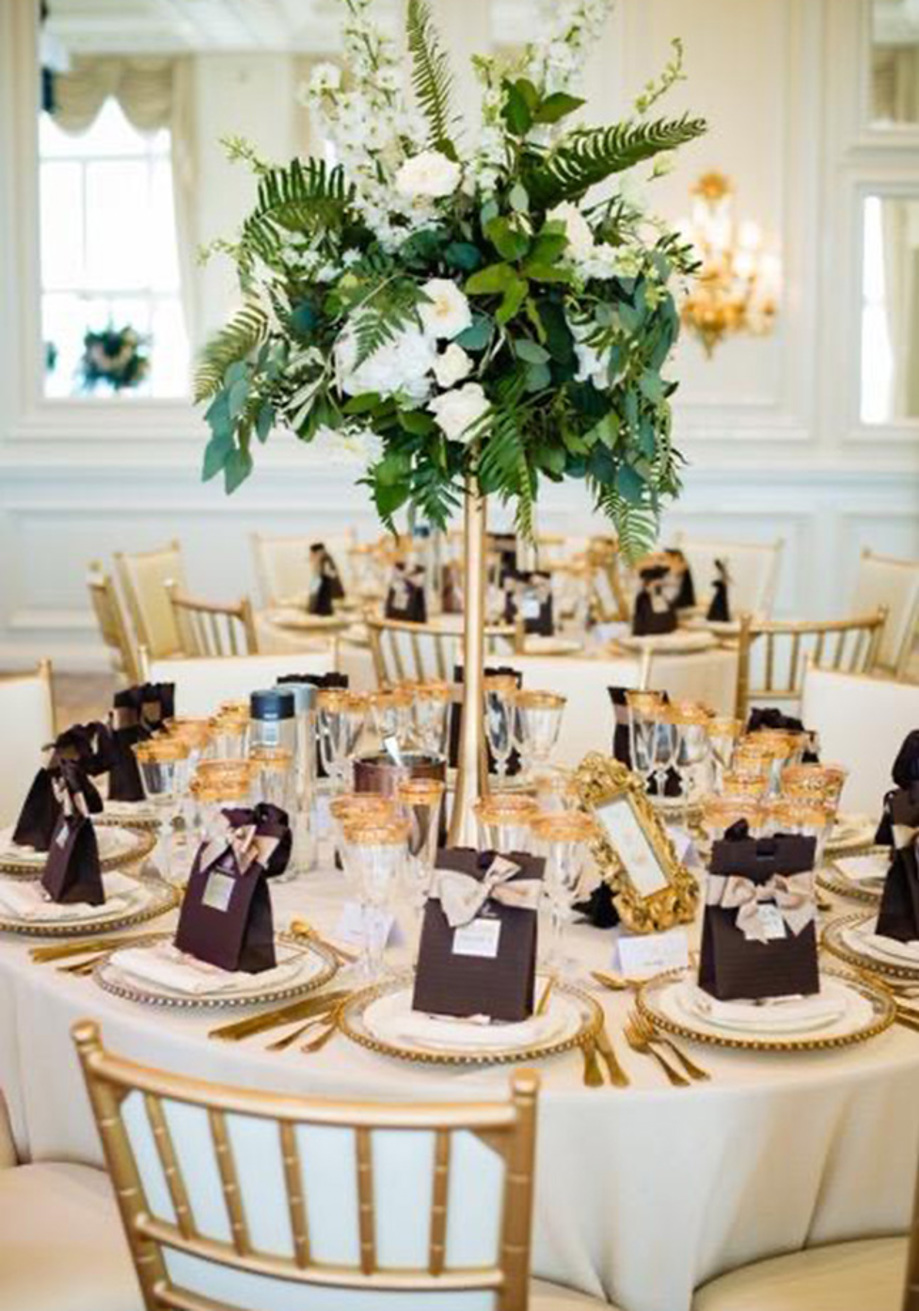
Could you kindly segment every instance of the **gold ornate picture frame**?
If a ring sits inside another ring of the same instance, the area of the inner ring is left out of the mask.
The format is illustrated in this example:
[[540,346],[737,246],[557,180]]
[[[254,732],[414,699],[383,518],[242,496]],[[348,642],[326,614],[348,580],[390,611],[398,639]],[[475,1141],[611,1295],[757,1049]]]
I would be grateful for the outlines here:
[[636,933],[658,932],[693,920],[698,905],[699,883],[681,862],[661,820],[644,791],[641,781],[626,766],[606,755],[590,753],[576,771],[576,785],[582,806],[595,816],[599,830],[592,849],[602,878],[611,888],[614,905],[625,927]]

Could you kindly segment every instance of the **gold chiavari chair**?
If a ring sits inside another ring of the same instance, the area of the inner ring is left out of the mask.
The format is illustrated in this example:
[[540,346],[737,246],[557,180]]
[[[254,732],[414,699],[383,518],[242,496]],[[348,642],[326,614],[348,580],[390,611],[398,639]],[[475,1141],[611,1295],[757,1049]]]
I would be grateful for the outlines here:
[[180,591],[175,583],[167,582],[166,590],[173,614],[181,651],[185,655],[195,657],[234,656],[258,653],[258,644],[252,608],[248,597],[236,603],[212,603],[193,598]]
[[165,585],[171,580],[181,588],[185,588],[185,573],[181,545],[176,539],[162,547],[147,551],[130,553],[118,552],[114,556],[117,575],[135,631],[138,644],[143,644],[154,658],[178,654],[180,650],[179,637]]
[[553,1285],[539,1287],[530,1302],[529,1265],[538,1074],[524,1069],[513,1073],[509,1101],[448,1104],[345,1103],[237,1089],[152,1070],[106,1052],[95,1024],[84,1020],[74,1027],[74,1036],[112,1182],[148,1311],[262,1311],[279,1306],[318,1311],[330,1303],[339,1308],[410,1308],[416,1295],[424,1306],[496,1307],[496,1311],[562,1311],[601,1304]]
[[621,578],[619,548],[615,538],[595,537],[589,541],[587,559],[591,574],[591,594],[601,620],[605,622],[629,620],[631,613],[631,605]]
[[[869,673],[875,666],[886,619],[886,607],[879,607],[875,613],[836,620],[814,621],[757,621],[748,613],[741,615],[738,645],[738,672],[735,714],[744,720],[751,703],[800,702],[806,661],[809,657],[815,666],[852,673]],[[758,681],[754,681],[753,654],[757,656]]]
[[256,575],[263,604],[270,606],[282,605],[305,596],[308,592],[312,576],[310,557],[310,546],[320,540],[331,555],[338,569],[346,591],[350,590],[350,569],[351,553],[355,545],[355,530],[350,528],[336,533],[317,532],[310,535],[273,535],[254,533],[250,538]]
[[104,570],[101,564],[92,562],[87,579],[87,586],[102,640],[110,651],[114,670],[130,685],[139,681],[139,666],[138,657],[130,636],[126,620],[113,580]]
[[[420,681],[436,679],[452,682],[455,666],[462,656],[462,618],[457,615],[455,628],[431,623],[422,624],[371,616],[366,621],[376,678],[380,687],[386,687],[405,680]],[[485,625],[485,654],[492,656],[512,653],[521,640],[518,628],[511,624]]]

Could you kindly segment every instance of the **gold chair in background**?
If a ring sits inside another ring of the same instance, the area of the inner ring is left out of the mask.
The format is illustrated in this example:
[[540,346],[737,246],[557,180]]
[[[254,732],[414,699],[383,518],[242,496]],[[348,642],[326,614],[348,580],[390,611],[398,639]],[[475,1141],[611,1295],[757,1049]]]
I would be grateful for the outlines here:
[[181,642],[166,588],[166,582],[174,582],[181,590],[186,586],[181,544],[174,539],[164,547],[142,552],[115,554],[116,571],[139,644],[143,644],[153,658],[181,653]]
[[[512,1076],[509,1102],[442,1104],[345,1103],[233,1088],[156,1071],[112,1055],[103,1048],[96,1024],[85,1020],[74,1027],[74,1037],[129,1244],[149,1311],[220,1311],[285,1304],[318,1311],[337,1289],[336,1307],[349,1305],[342,1293],[353,1291],[355,1306],[368,1307],[374,1294],[385,1304],[410,1307],[416,1294],[425,1304],[469,1306],[469,1295],[479,1290],[502,1311],[573,1311],[602,1304],[552,1285],[530,1284],[529,1267],[538,1074],[523,1069]],[[453,1208],[465,1200],[461,1218],[454,1219]]]
[[310,555],[310,546],[320,540],[331,555],[338,569],[346,592],[350,590],[350,554],[357,540],[354,528],[334,533],[317,532],[310,535],[271,535],[253,532],[251,539],[254,566],[262,602],[265,606],[279,606],[307,596],[312,578]]
[[[258,644],[252,607],[248,597],[236,603],[215,603],[193,598],[182,592],[174,582],[170,581],[164,585],[178,636],[180,653],[192,657],[227,657],[258,653]],[[155,658],[155,653],[149,652],[150,658]]]
[[[436,679],[453,682],[454,666],[461,661],[463,641],[461,616],[456,616],[456,628],[451,628],[429,622],[425,624],[368,616],[366,622],[376,678],[380,688],[407,680],[422,681]],[[510,624],[490,624],[484,628],[486,657],[512,653],[520,640],[517,626]]]
[[[738,671],[735,715],[745,720],[751,703],[781,703],[788,705],[800,702],[806,662],[809,656],[815,666],[851,673],[870,673],[875,667],[886,620],[886,608],[882,606],[875,613],[836,620],[812,621],[756,621],[749,613],[741,614],[738,644]],[[753,654],[761,657],[757,664],[758,682],[754,682]]]
[[112,668],[122,681],[129,685],[139,682],[139,660],[113,579],[98,562],[92,562],[87,578],[87,585],[92,606],[102,639],[109,651]]
[[919,632],[919,561],[905,560],[878,554],[865,547],[860,556],[852,606],[853,613],[864,613],[874,607],[884,605],[887,609],[887,620],[877,656],[877,668],[901,679],[906,674]]

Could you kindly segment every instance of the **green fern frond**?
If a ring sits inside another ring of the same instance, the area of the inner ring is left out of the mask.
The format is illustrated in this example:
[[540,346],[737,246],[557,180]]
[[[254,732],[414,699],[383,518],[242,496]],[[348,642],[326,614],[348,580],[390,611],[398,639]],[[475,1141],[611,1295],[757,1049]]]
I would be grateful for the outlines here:
[[204,348],[195,374],[194,385],[194,398],[197,403],[215,394],[222,387],[225,373],[232,364],[244,359],[261,344],[267,332],[267,318],[263,309],[252,301],[243,306],[225,326]]
[[649,498],[638,505],[623,497],[615,487],[592,482],[592,487],[595,497],[596,508],[607,516],[615,528],[621,551],[629,562],[634,562],[651,549],[656,541],[659,533],[659,513],[654,503]]
[[580,130],[569,135],[552,152],[529,171],[525,184],[533,202],[548,208],[566,200],[577,200],[592,186],[610,176],[665,151],[670,151],[702,135],[708,129],[704,119],[692,119],[685,115],[676,120],[657,120],[647,123],[624,122],[608,128]]
[[354,368],[358,367],[410,325],[418,323],[418,306],[428,299],[417,284],[408,279],[388,279],[364,299],[351,321],[357,349]]
[[526,540],[532,540],[534,535],[534,505],[536,497],[536,475],[530,466],[517,407],[517,396],[513,391],[485,416],[474,435],[481,442],[477,473],[482,492],[496,491],[504,502],[515,499],[516,529]]
[[295,159],[286,167],[268,169],[261,174],[256,205],[243,224],[237,252],[237,262],[244,282],[256,256],[270,265],[277,260],[285,234],[290,232],[308,236],[332,228],[338,228],[348,219],[355,188],[347,182],[341,165],[330,169],[323,160],[311,158],[304,161]]
[[448,59],[440,44],[432,22],[426,0],[409,0],[406,20],[408,47],[413,59],[412,82],[419,105],[427,120],[430,131],[429,144],[452,157],[456,155],[451,139],[449,127],[451,119],[449,102],[452,82]]

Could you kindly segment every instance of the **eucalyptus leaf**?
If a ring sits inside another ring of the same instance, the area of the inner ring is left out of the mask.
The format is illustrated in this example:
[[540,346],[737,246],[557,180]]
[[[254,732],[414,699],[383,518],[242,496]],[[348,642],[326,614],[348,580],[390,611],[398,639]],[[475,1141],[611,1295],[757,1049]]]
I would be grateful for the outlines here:
[[267,440],[273,426],[275,419],[275,411],[273,405],[267,401],[263,403],[258,412],[255,428],[256,434],[260,442],[263,443]]
[[244,377],[233,382],[228,391],[228,411],[230,419],[235,421],[243,411],[249,395],[250,385],[248,378]]
[[488,345],[492,335],[492,322],[487,316],[480,314],[474,314],[472,324],[455,338],[456,343],[465,350],[474,352],[482,350]]
[[206,445],[203,458],[202,475],[202,481],[208,481],[217,475],[223,468],[230,454],[235,448],[232,436],[226,433],[220,433],[214,435]]
[[529,196],[527,190],[521,183],[517,182],[511,188],[508,194],[508,200],[512,208],[519,213],[527,214],[529,211]]
[[532,364],[545,364],[550,358],[549,352],[541,345],[527,338],[519,337],[514,339],[514,349],[518,358]]
[[478,247],[469,242],[451,242],[445,248],[443,254],[445,259],[448,264],[465,272],[473,272],[482,265],[483,259]]
[[528,392],[540,391],[548,387],[551,382],[551,371],[546,363],[529,364],[526,373],[526,388]]
[[553,124],[570,114],[586,103],[583,99],[576,97],[564,92],[559,91],[548,96],[534,113],[534,122],[540,124]]
[[226,494],[231,494],[246,480],[253,470],[253,461],[247,451],[234,447],[225,462],[223,467]]

